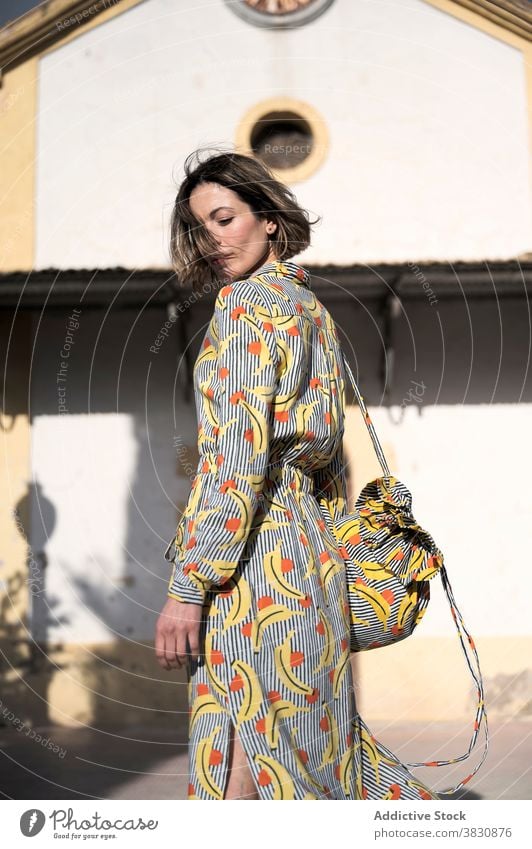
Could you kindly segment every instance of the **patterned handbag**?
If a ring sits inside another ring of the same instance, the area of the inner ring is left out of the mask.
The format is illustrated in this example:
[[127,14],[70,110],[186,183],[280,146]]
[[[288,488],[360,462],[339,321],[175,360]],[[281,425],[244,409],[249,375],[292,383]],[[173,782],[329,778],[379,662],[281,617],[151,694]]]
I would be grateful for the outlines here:
[[376,648],[397,642],[411,635],[425,613],[430,597],[429,581],[438,573],[444,574],[443,555],[428,532],[417,523],[412,513],[412,496],[406,486],[390,474],[384,454],[362,396],[355,381],[349,364],[342,353],[345,366],[384,474],[364,486],[356,501],[354,511],[333,524],[333,532],[346,567],[351,613],[351,651],[356,652]]
[[425,614],[430,598],[429,582],[436,574],[440,575],[467,664],[476,686],[478,700],[469,750],[459,757],[448,760],[407,763],[405,767],[442,766],[465,760],[473,751],[483,720],[485,729],[485,743],[483,756],[473,772],[453,788],[437,791],[440,795],[454,793],[470,780],[485,760],[488,749],[488,730],[482,678],[477,651],[456,604],[444,564],[443,555],[428,532],[417,523],[412,513],[412,496],[406,486],[391,474],[366,406],[345,356],[342,351],[343,360],[384,474],[364,486],[356,501],[354,511],[334,522],[325,505],[320,504],[326,522],[337,542],[339,551],[345,563],[351,623],[350,640],[352,652],[365,651],[395,643],[411,635]]

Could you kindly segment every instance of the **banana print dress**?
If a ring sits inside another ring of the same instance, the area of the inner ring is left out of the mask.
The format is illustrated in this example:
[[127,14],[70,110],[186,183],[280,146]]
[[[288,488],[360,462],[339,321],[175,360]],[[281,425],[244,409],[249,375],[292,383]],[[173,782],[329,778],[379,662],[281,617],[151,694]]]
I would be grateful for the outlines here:
[[167,595],[180,601],[204,605],[199,660],[188,665],[189,731],[189,799],[223,799],[232,727],[236,728],[261,800],[436,798],[374,737],[357,713],[349,652],[349,611],[343,561],[323,518],[320,501],[335,519],[347,506],[343,453],[345,378],[336,328],[330,314],[310,290],[308,271],[292,261],[272,261],[262,266],[253,276],[239,279],[221,288],[194,367],[194,387],[198,420],[199,463],[187,504],[176,531],[174,565]]

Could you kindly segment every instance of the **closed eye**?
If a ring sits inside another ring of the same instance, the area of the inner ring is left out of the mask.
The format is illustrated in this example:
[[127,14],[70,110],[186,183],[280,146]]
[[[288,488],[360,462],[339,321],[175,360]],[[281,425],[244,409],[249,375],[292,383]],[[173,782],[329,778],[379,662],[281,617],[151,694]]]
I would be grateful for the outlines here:
[[233,220],[233,218],[229,218],[225,219],[220,219],[218,223],[223,224],[221,225],[225,226]]

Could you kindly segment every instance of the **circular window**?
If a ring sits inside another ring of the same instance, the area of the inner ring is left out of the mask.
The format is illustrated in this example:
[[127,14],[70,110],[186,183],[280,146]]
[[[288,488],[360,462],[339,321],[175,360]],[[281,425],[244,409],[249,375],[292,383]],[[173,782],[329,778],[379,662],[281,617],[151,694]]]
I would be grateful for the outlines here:
[[298,26],[313,20],[330,6],[333,0],[226,0],[227,5],[240,17],[250,23],[260,26],[270,27],[274,26],[281,27]]
[[313,142],[312,130],[308,122],[300,115],[295,112],[288,110],[284,111],[273,111],[260,118],[252,128],[250,140],[250,146],[254,153],[270,167],[280,170],[284,170],[295,167],[308,158],[312,150]]
[[251,109],[243,119],[237,132],[237,144],[243,151],[260,159],[284,181],[296,182],[307,178],[318,168],[325,156],[328,145],[328,140],[323,120],[314,109],[305,103],[287,98],[279,98],[259,104]]

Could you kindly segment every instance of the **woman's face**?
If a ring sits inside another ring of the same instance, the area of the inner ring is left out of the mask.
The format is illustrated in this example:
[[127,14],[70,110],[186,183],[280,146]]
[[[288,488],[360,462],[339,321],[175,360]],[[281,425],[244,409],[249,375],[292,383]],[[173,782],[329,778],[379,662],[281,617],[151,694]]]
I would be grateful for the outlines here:
[[241,199],[237,193],[216,183],[204,183],[197,186],[190,194],[190,207],[193,214],[205,226],[218,245],[218,251],[206,258],[216,271],[219,278],[229,280],[235,280],[252,273],[264,264],[277,258],[267,237],[276,231],[277,224],[270,220],[257,218],[248,204]]

